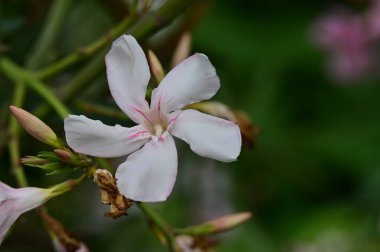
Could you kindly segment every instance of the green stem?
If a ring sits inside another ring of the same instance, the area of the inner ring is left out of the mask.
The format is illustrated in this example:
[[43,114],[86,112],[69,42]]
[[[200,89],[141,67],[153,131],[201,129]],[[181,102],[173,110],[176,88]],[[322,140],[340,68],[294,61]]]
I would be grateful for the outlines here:
[[114,28],[105,36],[99,39],[93,43],[70,54],[58,61],[41,70],[36,73],[37,78],[41,79],[50,77],[58,73],[75,64],[89,56],[94,54],[104,47],[112,42],[116,38],[119,36],[135,21],[136,17],[134,14],[125,18]]
[[[185,0],[181,1],[169,0],[156,11],[149,12],[142,17],[133,27],[131,27],[127,33],[133,34],[138,41],[145,38],[167,25],[177,17],[179,13],[183,11],[192,4],[196,0]],[[104,56],[106,52],[105,50],[99,52],[74,78],[63,86],[62,90],[59,91],[60,97],[64,102],[69,102],[80,92],[85,89],[91,84],[91,80],[94,80],[102,71],[104,67]],[[37,117],[42,118],[48,115],[50,111],[49,107],[45,105],[39,105],[33,112]]]
[[140,203],[136,205],[143,211],[143,212],[150,221],[151,221],[158,227],[165,237],[167,242],[168,248],[172,251],[176,251],[176,246],[174,234],[173,234],[171,226],[160,216],[152,209],[145,203]]
[[61,195],[69,191],[70,191],[82,182],[87,176],[88,175],[84,174],[79,177],[80,178],[74,179],[70,179],[58,184],[53,186],[50,189],[49,187],[50,193],[50,198],[56,197]]
[[34,47],[31,51],[33,53],[29,57],[26,63],[27,68],[31,69],[35,69],[41,65],[46,57],[46,53],[51,47],[55,39],[59,33],[59,29],[66,17],[66,14],[73,0],[55,0],[50,8],[50,9],[45,22],[45,25]]
[[[11,115],[9,123],[9,129],[8,127],[10,137],[8,146],[9,150],[12,167],[13,172],[19,187],[25,187],[28,185],[26,177],[23,169],[20,162],[20,156],[19,133],[19,125],[16,119]],[[25,96],[26,88],[23,82],[19,82],[15,90],[13,100],[13,104],[16,106],[21,107],[23,103],[23,97]]]
[[74,105],[83,111],[90,114],[93,113],[104,115],[110,117],[117,118],[125,120],[128,119],[127,115],[120,111],[121,110],[116,110],[110,107],[108,107],[91,103],[78,100],[77,99],[74,103]]
[[[58,31],[60,25],[71,1],[69,0],[56,0],[50,9],[46,23],[36,45],[32,51],[34,53],[29,56],[26,65],[32,69],[38,67],[41,63],[47,49],[50,48]],[[9,152],[14,174],[20,187],[24,187],[27,186],[27,180],[24,172],[19,160],[20,160],[19,134],[20,128],[15,118],[11,115],[8,129],[10,137],[9,144]],[[22,107],[24,99],[26,95],[27,88],[25,84],[18,80],[16,81],[18,84],[15,88],[13,104],[19,107]]]
[[0,68],[12,81],[16,83],[20,81],[24,81],[26,85],[27,85],[44,98],[56,111],[63,119],[68,115],[68,111],[64,105],[61,102],[44,84],[33,76],[28,71],[21,68],[8,59],[4,57],[4,58],[0,59]]

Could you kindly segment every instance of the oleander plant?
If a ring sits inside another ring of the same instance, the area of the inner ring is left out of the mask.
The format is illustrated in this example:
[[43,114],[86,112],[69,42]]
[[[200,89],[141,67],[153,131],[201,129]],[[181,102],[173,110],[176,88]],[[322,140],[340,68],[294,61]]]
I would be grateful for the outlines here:
[[272,1],[228,0],[0,0],[0,252],[122,252],[127,251],[150,252],[380,252],[380,104],[379,100],[380,88],[380,0]]

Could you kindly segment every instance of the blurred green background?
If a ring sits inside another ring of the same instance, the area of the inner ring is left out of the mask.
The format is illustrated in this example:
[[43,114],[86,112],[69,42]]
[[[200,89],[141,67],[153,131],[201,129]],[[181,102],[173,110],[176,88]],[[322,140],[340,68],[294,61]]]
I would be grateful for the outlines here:
[[[225,164],[197,157],[184,143],[179,145],[179,174],[174,190],[168,202],[153,205],[172,225],[181,227],[225,214],[241,211],[253,211],[254,218],[237,229],[217,237],[220,241],[217,251],[298,252],[380,252],[380,85],[375,81],[367,81],[350,85],[336,83],[327,77],[325,67],[326,55],[314,48],[310,40],[310,27],[314,19],[336,2],[330,1],[278,1],[219,0],[214,2],[200,1],[185,18],[185,25],[177,25],[177,29],[167,30],[141,42],[145,49],[152,47],[165,64],[169,61],[178,33],[183,27],[191,28],[193,39],[192,52],[204,52],[215,66],[221,80],[221,88],[214,100],[220,101],[234,108],[246,111],[260,129],[255,148],[243,150],[237,162]],[[47,203],[52,212],[77,238],[86,242],[92,251],[165,251],[150,232],[141,213],[133,207],[128,217],[115,220],[103,217],[106,208],[100,204],[96,187],[90,180],[73,192]],[[83,0],[72,3],[53,49],[46,51],[45,64],[53,61],[105,34],[123,15],[118,1]],[[0,21],[1,43],[7,47],[2,53],[23,65],[42,27],[51,1],[25,1],[9,0],[0,2]],[[0,251],[52,251],[49,239],[45,234],[42,225],[32,212],[21,217],[2,246]],[[116,107],[109,95],[104,68],[87,89],[77,94],[77,98],[99,104]],[[1,138],[6,139],[7,107],[11,102],[14,85],[0,74],[0,114]],[[25,168],[33,186],[46,186],[62,180],[69,174],[44,176],[42,172],[32,168]],[[11,174],[7,149],[1,148],[0,179],[15,187],[15,182]],[[24,134],[22,142],[22,155],[33,155],[48,148]],[[65,84],[85,63],[81,63],[49,81],[56,89]],[[75,114],[84,113],[89,117],[111,123],[125,123],[118,119],[108,118],[82,111],[71,103],[70,108]],[[33,92],[29,91],[24,108],[31,110],[43,101]],[[57,116],[51,115],[45,119],[63,138],[63,124]],[[348,5],[355,5],[354,1],[339,2]]]

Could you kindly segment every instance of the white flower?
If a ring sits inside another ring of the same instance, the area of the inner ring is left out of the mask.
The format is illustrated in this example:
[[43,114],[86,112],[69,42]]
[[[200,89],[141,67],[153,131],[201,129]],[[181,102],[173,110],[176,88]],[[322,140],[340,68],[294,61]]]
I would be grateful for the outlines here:
[[15,189],[1,182],[0,183],[0,244],[1,244],[7,232],[12,225],[17,219],[20,215],[41,205],[49,199],[51,195],[51,189],[45,189],[32,187],[28,187]]
[[113,42],[112,48],[106,57],[107,76],[111,93],[119,107],[138,125],[131,128],[124,127],[117,125],[113,127],[105,125],[101,122],[89,119],[84,116],[75,116],[71,115],[65,119],[65,128],[67,143],[77,152],[100,157],[116,157],[130,154],[125,162],[118,167],[116,174],[118,188],[124,196],[136,201],[155,202],[166,200],[171,192],[175,182],[177,171],[177,153],[172,134],[188,143],[193,151],[199,155],[225,162],[235,161],[241,151],[241,137],[239,128],[236,123],[201,113],[195,110],[180,110],[186,105],[211,98],[216,93],[220,86],[219,79],[213,66],[205,55],[197,53],[183,61],[167,74],[158,87],[153,90],[150,107],[145,99],[147,86],[150,78],[149,67],[146,58],[142,49],[133,37],[124,35]]

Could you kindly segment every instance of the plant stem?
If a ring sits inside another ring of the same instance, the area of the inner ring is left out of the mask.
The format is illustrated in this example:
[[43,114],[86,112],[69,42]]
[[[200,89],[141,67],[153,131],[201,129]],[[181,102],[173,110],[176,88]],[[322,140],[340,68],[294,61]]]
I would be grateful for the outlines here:
[[[25,187],[28,185],[26,177],[20,162],[20,155],[19,136],[18,132],[19,126],[17,120],[11,115],[9,122],[9,127],[8,129],[10,138],[8,147],[9,149],[10,157],[12,165],[12,170],[17,182],[19,187]],[[13,104],[16,106],[21,107],[23,103],[23,97],[25,96],[26,88],[23,82],[19,82],[15,90],[13,100]]]
[[113,109],[113,108],[95,104],[78,100],[77,99],[74,103],[74,105],[83,111],[87,113],[94,113],[104,115],[110,117],[117,118],[125,120],[128,119],[127,115],[122,112],[118,110]]
[[171,251],[177,251],[176,246],[174,234],[173,234],[171,226],[160,216],[152,209],[145,203],[138,203],[137,205],[143,212],[150,221],[151,221],[158,227],[165,237],[167,242],[168,248]]
[[28,69],[35,69],[39,67],[43,62],[46,56],[46,52],[50,49],[53,43],[59,32],[59,29],[65,18],[67,12],[73,0],[55,0],[52,4],[46,18],[45,25],[38,39],[37,40],[35,45],[31,51],[32,53],[27,60],[26,65]]
[[[26,63],[27,67],[33,69],[38,67],[41,63],[46,51],[50,48],[55,38],[58,33],[59,27],[72,0],[56,0],[50,9],[47,20],[45,21],[45,25],[37,42],[33,50]],[[20,127],[15,118],[11,115],[9,122],[9,131],[10,135],[9,152],[14,174],[18,184],[21,188],[27,186],[27,180],[23,169],[20,163],[20,156],[19,137]],[[26,95],[27,88],[25,84],[18,80],[17,81],[18,85],[15,87],[13,104],[19,107],[22,107],[24,99]]]
[[[196,0],[185,0],[181,1],[169,0],[156,11],[148,12],[131,27],[127,33],[132,34],[138,41],[145,38],[167,25],[177,17],[179,13],[183,11],[192,4]],[[65,102],[70,102],[78,93],[87,88],[90,83],[101,73],[104,66],[104,56],[106,52],[105,50],[99,52],[72,80],[65,84],[59,92],[61,99]],[[49,106],[43,105],[39,105],[32,113],[38,117],[42,118],[48,115],[50,111]]]
[[86,174],[82,174],[81,176],[75,179],[70,179],[58,184],[53,186],[50,188],[49,189],[51,192],[50,198],[56,197],[61,195],[69,191],[70,191],[82,182],[87,176]]
[[56,111],[63,119],[68,115],[68,111],[62,103],[42,82],[37,79],[29,72],[18,66],[8,59],[4,57],[4,58],[0,59],[0,67],[7,76],[16,83],[20,81],[24,81],[27,85],[44,98]]
[[126,17],[105,36],[99,39],[93,43],[70,54],[66,56],[60,60],[37,72],[36,77],[41,79],[50,77],[62,71],[80,61],[85,58],[94,54],[104,47],[110,43],[119,36],[135,21],[136,17],[135,15],[131,15]]

